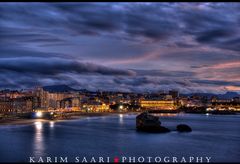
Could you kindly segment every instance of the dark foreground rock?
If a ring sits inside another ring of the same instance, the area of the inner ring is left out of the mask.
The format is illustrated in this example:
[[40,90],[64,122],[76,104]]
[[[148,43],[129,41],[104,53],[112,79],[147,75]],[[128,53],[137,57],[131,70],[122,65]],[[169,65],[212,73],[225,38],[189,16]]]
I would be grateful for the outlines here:
[[182,132],[191,132],[192,130],[188,125],[184,124],[181,124],[177,125],[177,131]]
[[148,132],[155,133],[161,133],[170,132],[170,130],[168,128],[161,126],[161,122],[159,121],[159,117],[148,114],[150,113],[145,112],[143,113],[142,113],[136,117],[136,127],[138,131]]

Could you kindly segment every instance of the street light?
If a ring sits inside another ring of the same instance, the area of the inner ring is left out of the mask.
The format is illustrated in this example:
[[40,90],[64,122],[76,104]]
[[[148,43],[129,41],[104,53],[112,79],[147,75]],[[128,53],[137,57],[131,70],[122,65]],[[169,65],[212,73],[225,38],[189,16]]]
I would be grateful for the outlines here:
[[36,112],[36,117],[40,118],[41,116],[42,118],[42,112],[38,111],[40,112]]
[[123,105],[121,105],[118,107],[122,110],[123,109]]

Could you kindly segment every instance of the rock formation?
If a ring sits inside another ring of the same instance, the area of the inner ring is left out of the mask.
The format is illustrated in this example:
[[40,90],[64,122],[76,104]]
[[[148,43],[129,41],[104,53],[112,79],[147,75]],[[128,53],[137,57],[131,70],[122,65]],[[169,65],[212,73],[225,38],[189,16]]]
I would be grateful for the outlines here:
[[177,125],[177,131],[182,132],[191,132],[192,130],[188,125],[184,124],[181,124]]
[[159,117],[151,115],[147,112],[144,112],[142,113],[136,117],[136,127],[138,131],[150,132],[155,133],[159,133],[170,132],[170,130],[168,128],[161,126],[161,122],[159,121]]

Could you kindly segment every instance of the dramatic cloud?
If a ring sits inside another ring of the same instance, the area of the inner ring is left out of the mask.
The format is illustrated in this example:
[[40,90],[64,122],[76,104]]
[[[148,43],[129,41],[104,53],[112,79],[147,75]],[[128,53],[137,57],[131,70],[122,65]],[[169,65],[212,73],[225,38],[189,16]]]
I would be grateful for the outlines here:
[[146,91],[153,91],[173,89],[178,89],[183,92],[211,92],[240,91],[239,81],[240,49],[240,5],[236,3],[95,3],[0,3],[0,89],[9,88],[20,88],[33,87],[39,85],[66,84],[79,88],[110,90],[135,91],[139,92]]
[[12,71],[18,73],[27,73],[43,75],[54,75],[52,76],[62,73],[76,73],[80,74],[85,73],[95,73],[105,75],[134,75],[134,71],[123,70],[110,68],[90,63],[82,63],[72,60],[53,58],[25,58],[23,57],[19,59],[17,58],[6,59],[2,58],[0,62],[0,71]]

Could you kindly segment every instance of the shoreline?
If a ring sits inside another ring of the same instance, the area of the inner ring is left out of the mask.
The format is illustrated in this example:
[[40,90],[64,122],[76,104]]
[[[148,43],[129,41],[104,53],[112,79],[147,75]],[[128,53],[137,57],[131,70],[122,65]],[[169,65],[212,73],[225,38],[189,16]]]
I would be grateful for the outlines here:
[[75,115],[70,116],[69,118],[59,119],[52,120],[50,119],[34,119],[20,118],[1,119],[3,120],[0,119],[0,126],[13,125],[28,125],[37,122],[48,122],[55,121],[55,122],[71,120],[75,120],[88,117],[98,117],[111,115],[122,114],[137,114],[140,112],[110,112],[112,113],[106,112],[100,112],[96,113],[79,113]]
[[[70,115],[70,116],[66,118],[54,119],[53,120],[49,119],[40,118],[36,119],[24,118],[16,118],[0,119],[0,128],[1,126],[14,125],[28,125],[32,124],[36,122],[52,122],[52,121],[56,122],[72,120],[76,120],[88,117],[97,117],[113,115],[124,114],[139,114],[142,112],[95,112],[91,113],[75,113],[74,115]],[[154,114],[158,114],[162,115],[161,114],[165,115],[174,114],[180,114],[178,113],[156,113]],[[205,113],[184,113],[187,114],[207,114]],[[210,114],[213,115],[232,115],[230,114]],[[238,115],[239,113],[235,114]]]

